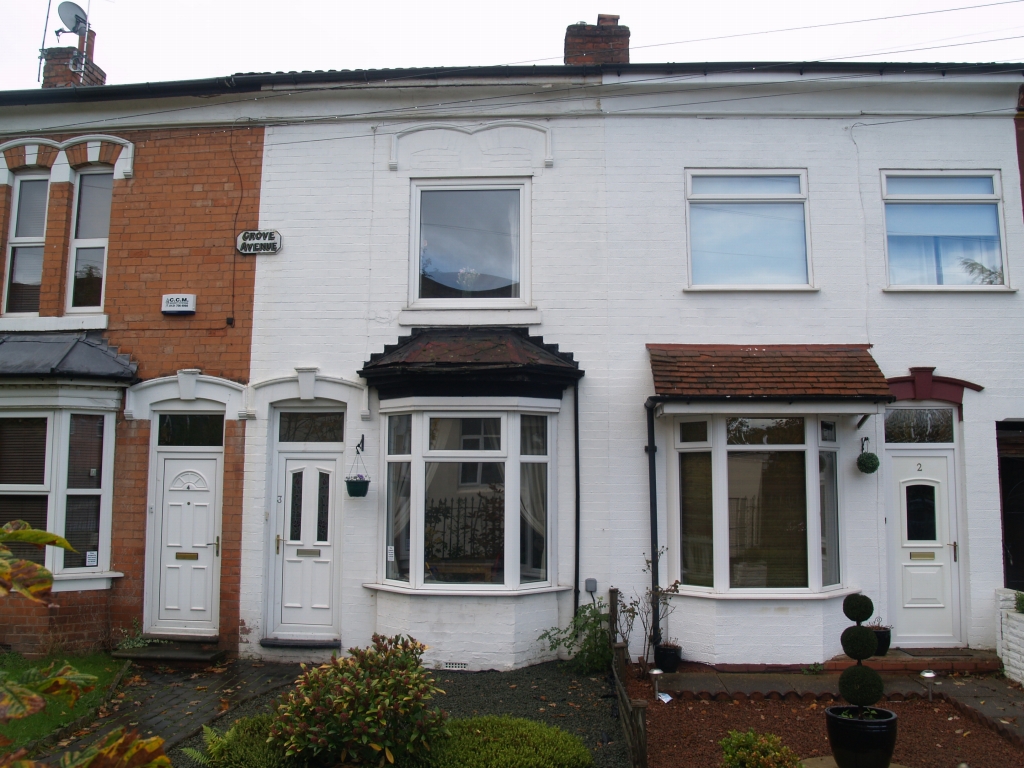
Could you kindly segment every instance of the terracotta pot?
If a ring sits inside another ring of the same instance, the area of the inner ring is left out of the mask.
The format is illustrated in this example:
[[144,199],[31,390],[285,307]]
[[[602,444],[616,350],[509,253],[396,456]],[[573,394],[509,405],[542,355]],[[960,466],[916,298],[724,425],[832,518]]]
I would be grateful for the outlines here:
[[[894,751],[897,735],[897,714],[891,711],[869,707],[878,716],[874,719],[861,720],[856,718],[858,706],[832,706],[825,710],[827,731],[833,757],[838,768],[888,768]],[[849,713],[854,717],[843,717]]]

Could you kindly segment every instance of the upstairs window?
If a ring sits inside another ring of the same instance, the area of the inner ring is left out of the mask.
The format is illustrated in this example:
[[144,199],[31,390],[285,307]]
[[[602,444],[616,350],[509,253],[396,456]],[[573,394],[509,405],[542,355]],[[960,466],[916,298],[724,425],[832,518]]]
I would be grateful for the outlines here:
[[43,262],[47,202],[49,180],[44,177],[19,177],[15,184],[12,223],[8,246],[5,314],[38,314]]
[[693,171],[688,173],[687,184],[689,221],[688,233],[690,285],[694,287],[805,287],[811,282],[808,256],[806,174],[802,171],[755,171],[729,172]]
[[524,211],[528,209],[528,184],[524,182],[431,182],[414,182],[412,277],[411,303],[426,306],[519,306],[527,300],[528,249],[527,224]]
[[889,282],[891,286],[1002,286],[1006,284],[1002,250],[999,175],[994,173],[919,173],[884,174],[885,210]]
[[110,220],[113,179],[113,173],[83,173],[79,178],[76,193],[75,219],[71,247],[71,277],[69,289],[70,299],[69,311],[81,310],[94,311],[103,307],[103,293]]

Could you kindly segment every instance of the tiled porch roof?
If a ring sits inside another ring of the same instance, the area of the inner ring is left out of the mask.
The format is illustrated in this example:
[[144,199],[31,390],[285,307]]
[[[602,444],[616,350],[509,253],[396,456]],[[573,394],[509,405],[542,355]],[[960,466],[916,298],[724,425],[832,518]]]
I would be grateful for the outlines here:
[[40,378],[95,379],[132,383],[138,380],[136,363],[107,344],[101,332],[36,333],[26,332],[0,334],[0,378]]
[[452,328],[415,329],[411,335],[385,347],[383,352],[374,354],[359,373],[384,399],[419,394],[463,396],[500,394],[547,397],[560,397],[565,387],[570,386],[584,374],[571,354],[560,352],[557,345],[545,344],[542,338],[529,336],[524,329],[459,327]]
[[656,395],[664,398],[686,400],[858,400],[889,401],[893,399],[887,381],[869,351],[870,345],[856,344],[812,345],[741,345],[648,344]]

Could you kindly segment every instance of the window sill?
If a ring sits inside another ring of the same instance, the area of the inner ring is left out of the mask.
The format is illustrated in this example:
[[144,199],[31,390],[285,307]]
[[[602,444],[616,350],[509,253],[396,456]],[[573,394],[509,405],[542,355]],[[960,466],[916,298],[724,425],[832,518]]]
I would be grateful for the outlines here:
[[812,600],[826,600],[838,598],[844,598],[849,595],[862,592],[859,588],[840,588],[821,592],[760,592],[756,593],[748,592],[720,592],[689,590],[668,594],[668,598],[682,597],[718,600]]
[[105,330],[108,326],[108,316],[104,314],[68,315],[61,317],[0,317],[0,332],[16,332],[23,331],[36,332],[59,331],[88,330]]
[[887,293],[915,293],[919,292],[936,293],[1016,293],[1019,289],[1007,286],[990,286],[978,285],[966,286],[888,286],[881,290]]
[[122,572],[107,571],[106,572],[71,573],[54,574],[53,593],[65,592],[103,590],[111,588],[113,579],[124,577]]
[[416,596],[473,597],[518,597],[567,591],[571,590],[572,586],[548,586],[515,590],[502,589],[498,590],[479,589],[475,590],[444,590],[433,588],[425,588],[417,589],[390,584],[364,583],[363,587],[371,590]]
[[398,319],[399,326],[517,326],[540,325],[542,321],[542,312],[535,307],[455,308],[414,307],[401,310]]
[[716,292],[820,292],[820,288],[810,285],[696,285],[682,288],[683,293]]

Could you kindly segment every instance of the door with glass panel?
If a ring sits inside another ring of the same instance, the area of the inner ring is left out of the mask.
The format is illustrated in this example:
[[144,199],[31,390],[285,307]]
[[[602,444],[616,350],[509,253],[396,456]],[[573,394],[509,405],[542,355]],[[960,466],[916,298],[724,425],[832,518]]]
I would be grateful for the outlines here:
[[224,418],[222,414],[160,414],[157,420],[155,498],[150,508],[149,547],[149,571],[145,629],[158,633],[210,636],[219,630],[219,591],[221,540],[221,508]]
[[281,412],[278,422],[276,497],[273,537],[274,580],[270,608],[272,633],[285,638],[290,636],[336,638],[336,562],[340,551],[336,545],[340,534],[340,498],[339,483],[344,447],[344,412]]
[[893,624],[893,646],[939,647],[960,645],[959,551],[954,451],[956,415],[951,407],[888,408],[884,419],[889,497],[886,520],[889,533],[890,591],[888,623]]

